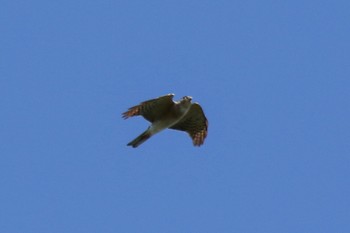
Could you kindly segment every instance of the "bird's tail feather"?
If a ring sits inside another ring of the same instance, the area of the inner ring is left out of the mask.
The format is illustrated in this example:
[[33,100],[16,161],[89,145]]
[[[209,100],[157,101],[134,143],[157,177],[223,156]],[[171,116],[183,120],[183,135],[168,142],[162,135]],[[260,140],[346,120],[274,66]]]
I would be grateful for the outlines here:
[[152,136],[150,132],[148,131],[150,130],[147,130],[144,132],[132,141],[127,144],[127,146],[132,146],[134,148],[138,147],[141,144],[147,140]]

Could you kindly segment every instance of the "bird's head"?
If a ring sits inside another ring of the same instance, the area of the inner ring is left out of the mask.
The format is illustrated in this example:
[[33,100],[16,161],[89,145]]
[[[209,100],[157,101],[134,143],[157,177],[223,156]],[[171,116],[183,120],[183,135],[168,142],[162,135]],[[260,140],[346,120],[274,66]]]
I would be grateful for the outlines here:
[[188,96],[184,96],[180,101],[179,106],[181,106],[181,108],[185,111],[186,111],[190,108],[191,104],[192,97]]
[[192,98],[191,96],[184,96],[181,101],[181,102],[185,101],[183,102],[191,102]]

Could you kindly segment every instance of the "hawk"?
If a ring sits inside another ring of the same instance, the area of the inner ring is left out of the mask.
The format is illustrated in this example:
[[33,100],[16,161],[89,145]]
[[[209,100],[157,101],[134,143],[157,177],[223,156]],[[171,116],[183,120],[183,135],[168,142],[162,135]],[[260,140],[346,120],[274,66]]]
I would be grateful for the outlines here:
[[123,118],[126,119],[130,117],[142,115],[147,120],[152,123],[146,131],[130,142],[127,145],[135,148],[146,141],[152,136],[168,128],[187,132],[192,139],[194,146],[200,146],[203,144],[208,132],[208,122],[202,109],[198,103],[191,103],[192,97],[188,96],[184,96],[180,101],[176,102],[173,101],[174,94],[170,94],[163,96],[143,102],[138,105],[132,107],[122,114]]

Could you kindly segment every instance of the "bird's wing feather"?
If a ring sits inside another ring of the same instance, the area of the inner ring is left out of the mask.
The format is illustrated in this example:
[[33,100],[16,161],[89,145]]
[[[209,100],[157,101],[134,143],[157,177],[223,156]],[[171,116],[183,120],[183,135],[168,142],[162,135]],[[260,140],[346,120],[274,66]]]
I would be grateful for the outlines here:
[[126,119],[130,117],[141,115],[142,116],[147,120],[153,123],[156,120],[163,116],[165,112],[169,110],[174,104],[173,98],[174,94],[167,94],[169,95],[162,96],[155,99],[148,100],[143,102],[138,105],[132,107],[122,114],[124,119]]
[[193,103],[190,109],[186,115],[178,122],[174,125],[169,128],[172,129],[184,131],[185,131],[189,134],[192,139],[195,146],[199,146],[203,144],[208,132],[208,122],[206,118],[202,108],[201,107],[198,103]]

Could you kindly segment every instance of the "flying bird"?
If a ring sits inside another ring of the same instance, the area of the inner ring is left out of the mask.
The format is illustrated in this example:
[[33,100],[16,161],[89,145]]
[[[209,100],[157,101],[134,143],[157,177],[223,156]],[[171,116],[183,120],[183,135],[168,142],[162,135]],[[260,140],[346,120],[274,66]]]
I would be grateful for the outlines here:
[[168,94],[160,97],[142,102],[138,105],[132,107],[122,114],[124,119],[135,116],[142,116],[152,124],[147,129],[147,130],[126,145],[136,148],[154,135],[168,128],[187,132],[192,139],[194,146],[200,146],[203,144],[208,132],[208,122],[201,106],[197,103],[191,103],[192,97],[188,96],[184,96],[179,102],[173,101],[174,94]]

